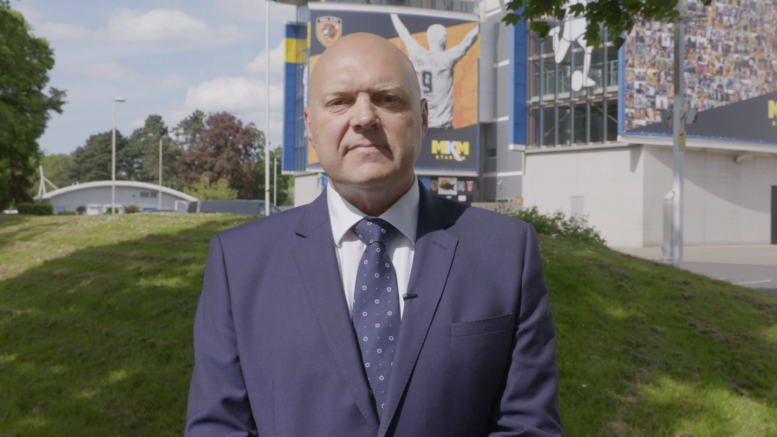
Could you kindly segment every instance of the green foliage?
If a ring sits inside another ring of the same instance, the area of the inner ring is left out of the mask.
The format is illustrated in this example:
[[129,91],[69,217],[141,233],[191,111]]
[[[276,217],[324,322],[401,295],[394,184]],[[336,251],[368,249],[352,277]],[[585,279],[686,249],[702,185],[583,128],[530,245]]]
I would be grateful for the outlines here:
[[[55,154],[43,156],[40,165],[43,165],[44,176],[58,188],[62,188],[72,184],[76,181],[69,179],[73,173],[73,168],[74,164],[71,156],[66,154]],[[40,181],[40,172],[36,171],[31,179],[33,186],[28,192],[33,198],[38,192]],[[45,185],[48,192],[54,189],[48,184]]]
[[52,110],[61,113],[66,92],[50,87],[47,96],[44,92],[49,81],[48,73],[54,66],[53,50],[49,46],[47,41],[32,35],[30,27],[21,14],[10,9],[8,3],[4,2],[0,7],[0,210],[11,204],[32,201],[28,191],[31,186],[30,179],[34,173],[40,154],[37,140],[44,132]]
[[54,211],[53,205],[49,204],[35,203],[22,203],[17,206],[18,213],[22,215],[36,215],[40,216],[49,215],[53,215]]
[[533,207],[515,212],[506,208],[500,208],[498,207],[496,211],[522,220],[533,225],[538,234],[553,237],[566,237],[601,246],[605,245],[605,240],[598,231],[588,225],[585,219],[578,219],[574,217],[566,218],[564,214],[559,211],[552,214],[543,214],[538,211],[537,207]]
[[[0,216],[0,431],[1,436],[157,436],[180,435],[185,423],[186,403],[192,368],[192,324],[201,289],[209,241],[217,233],[256,217],[170,215],[43,217]],[[539,241],[554,320],[560,381],[559,406],[566,436],[712,436],[777,436],[777,300],[744,288],[614,252],[606,247],[570,238],[540,235]]]
[[[271,200],[274,205],[293,205],[294,201],[294,177],[289,175],[282,175],[280,169],[282,165],[281,161],[282,157],[282,149],[279,147],[270,151],[271,159],[270,172]],[[257,164],[254,173],[254,199],[265,200],[265,173],[264,154],[262,153],[257,155]],[[274,179],[276,171],[278,172],[277,177],[277,202],[273,199],[274,187]],[[264,140],[263,133],[260,139]],[[273,165],[277,161],[277,166]]]
[[[620,36],[624,32],[629,33],[635,24],[635,17],[639,16],[646,20],[657,21],[665,20],[670,21],[677,19],[679,15],[676,9],[678,0],[598,0],[590,1],[586,4],[575,4],[569,7],[569,11],[575,16],[585,16],[588,23],[585,35],[588,45],[596,47],[600,44],[600,33],[601,27],[607,28],[610,35],[618,35],[614,40],[616,47],[620,47],[625,40]],[[515,24],[519,21],[529,22],[529,28],[537,33],[541,38],[545,38],[554,25],[564,19],[566,12],[565,6],[569,0],[512,0],[505,5],[510,12],[502,20],[508,24]],[[701,0],[702,4],[707,5],[711,4],[711,0]]]
[[56,214],[57,215],[77,215],[79,214],[75,211],[63,211]]
[[162,141],[163,162],[162,169],[163,185],[177,189],[181,189],[183,185],[177,174],[176,163],[182,151],[174,141],[168,136],[161,136],[160,129],[167,129],[160,115],[149,115],[146,119],[143,127],[135,129],[128,141],[126,152],[126,156],[129,162],[129,173],[126,177],[127,179],[158,184],[159,178],[159,157],[160,137]]
[[132,204],[124,205],[124,212],[128,214],[138,213],[141,212],[141,208],[136,204]]
[[76,212],[80,215],[83,215],[86,211],[86,207],[84,206],[79,206],[76,208]]
[[200,133],[201,131],[205,130],[205,115],[201,110],[196,110],[180,122],[173,130],[173,134],[175,137],[176,143],[181,150],[185,151],[194,150]]
[[199,180],[204,174],[211,181],[228,180],[230,188],[237,190],[241,199],[254,199],[255,191],[254,172],[256,168],[256,156],[259,145],[255,143],[256,131],[252,122],[244,127],[242,122],[233,115],[225,112],[220,112],[208,116],[204,121],[206,128],[199,132],[194,149],[184,152],[176,164],[179,177],[189,185]]
[[238,198],[238,191],[232,188],[230,188],[229,183],[226,179],[221,179],[211,182],[207,175],[203,175],[189,187],[184,187],[183,192],[201,200],[233,200]]
[[[112,130],[89,136],[84,146],[80,146],[71,154],[72,162],[68,176],[70,181],[77,182],[103,181],[112,179],[111,169],[113,134]],[[127,154],[128,140],[117,129],[116,134],[116,179],[130,179],[135,172],[132,160]]]
[[102,214],[111,215],[116,214],[120,214],[121,212],[121,208],[119,207],[107,207],[105,212]]

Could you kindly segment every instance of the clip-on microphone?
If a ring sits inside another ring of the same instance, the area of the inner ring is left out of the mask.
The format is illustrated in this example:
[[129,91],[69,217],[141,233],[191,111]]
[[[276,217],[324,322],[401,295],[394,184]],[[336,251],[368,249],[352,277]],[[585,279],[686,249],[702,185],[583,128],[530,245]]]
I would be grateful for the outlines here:
[[417,294],[407,293],[408,294],[403,294],[402,297],[404,301],[411,299],[417,298],[418,296]]

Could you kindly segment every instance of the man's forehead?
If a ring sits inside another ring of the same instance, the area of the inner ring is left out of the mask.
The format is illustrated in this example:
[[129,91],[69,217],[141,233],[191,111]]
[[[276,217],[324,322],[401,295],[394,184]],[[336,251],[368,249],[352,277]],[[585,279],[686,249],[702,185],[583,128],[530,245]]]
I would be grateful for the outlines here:
[[403,94],[409,91],[400,83],[393,84],[383,83],[376,83],[372,84],[366,83],[360,83],[353,81],[343,81],[341,82],[326,84],[327,83],[322,84],[320,91],[325,95],[334,95],[347,94],[357,92],[361,92],[378,93],[382,92]]

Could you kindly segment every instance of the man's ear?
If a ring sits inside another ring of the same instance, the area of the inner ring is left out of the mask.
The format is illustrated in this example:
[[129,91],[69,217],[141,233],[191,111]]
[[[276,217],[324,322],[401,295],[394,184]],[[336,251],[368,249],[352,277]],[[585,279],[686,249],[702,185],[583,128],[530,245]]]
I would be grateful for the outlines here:
[[310,109],[309,107],[305,107],[303,111],[304,117],[306,136],[308,140],[308,141],[315,149],[315,145],[312,139],[312,131],[310,125]]

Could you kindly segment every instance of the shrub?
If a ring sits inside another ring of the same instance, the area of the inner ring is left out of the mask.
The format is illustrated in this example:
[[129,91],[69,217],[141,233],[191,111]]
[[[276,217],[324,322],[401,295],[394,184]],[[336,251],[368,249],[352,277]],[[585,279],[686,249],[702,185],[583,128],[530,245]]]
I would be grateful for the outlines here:
[[238,198],[238,190],[230,188],[228,179],[220,179],[216,181],[211,181],[207,175],[202,175],[200,179],[191,184],[191,187],[184,187],[183,192],[199,199],[200,200],[234,200]]
[[54,207],[50,204],[32,203],[20,203],[17,208],[19,214],[30,215],[37,215],[41,216],[46,215],[53,215],[54,211]]
[[121,213],[121,208],[117,207],[114,208],[108,207],[104,213],[105,214],[112,214],[112,209],[115,210],[116,215]]
[[76,208],[76,212],[80,215],[84,214],[86,211],[86,207],[84,206],[79,206]]
[[550,237],[562,236],[577,239],[589,243],[600,245],[605,245],[605,240],[598,231],[588,225],[585,218],[581,219],[573,217],[566,218],[563,212],[558,211],[552,214],[541,214],[536,207],[521,210],[517,212],[498,207],[497,212],[517,218],[533,225],[538,234],[552,236]]
[[77,215],[76,211],[72,211],[72,210],[70,211],[63,211],[56,214],[58,215]]
[[136,204],[132,203],[134,204],[124,205],[124,212],[128,214],[137,213],[141,212],[141,208]]

